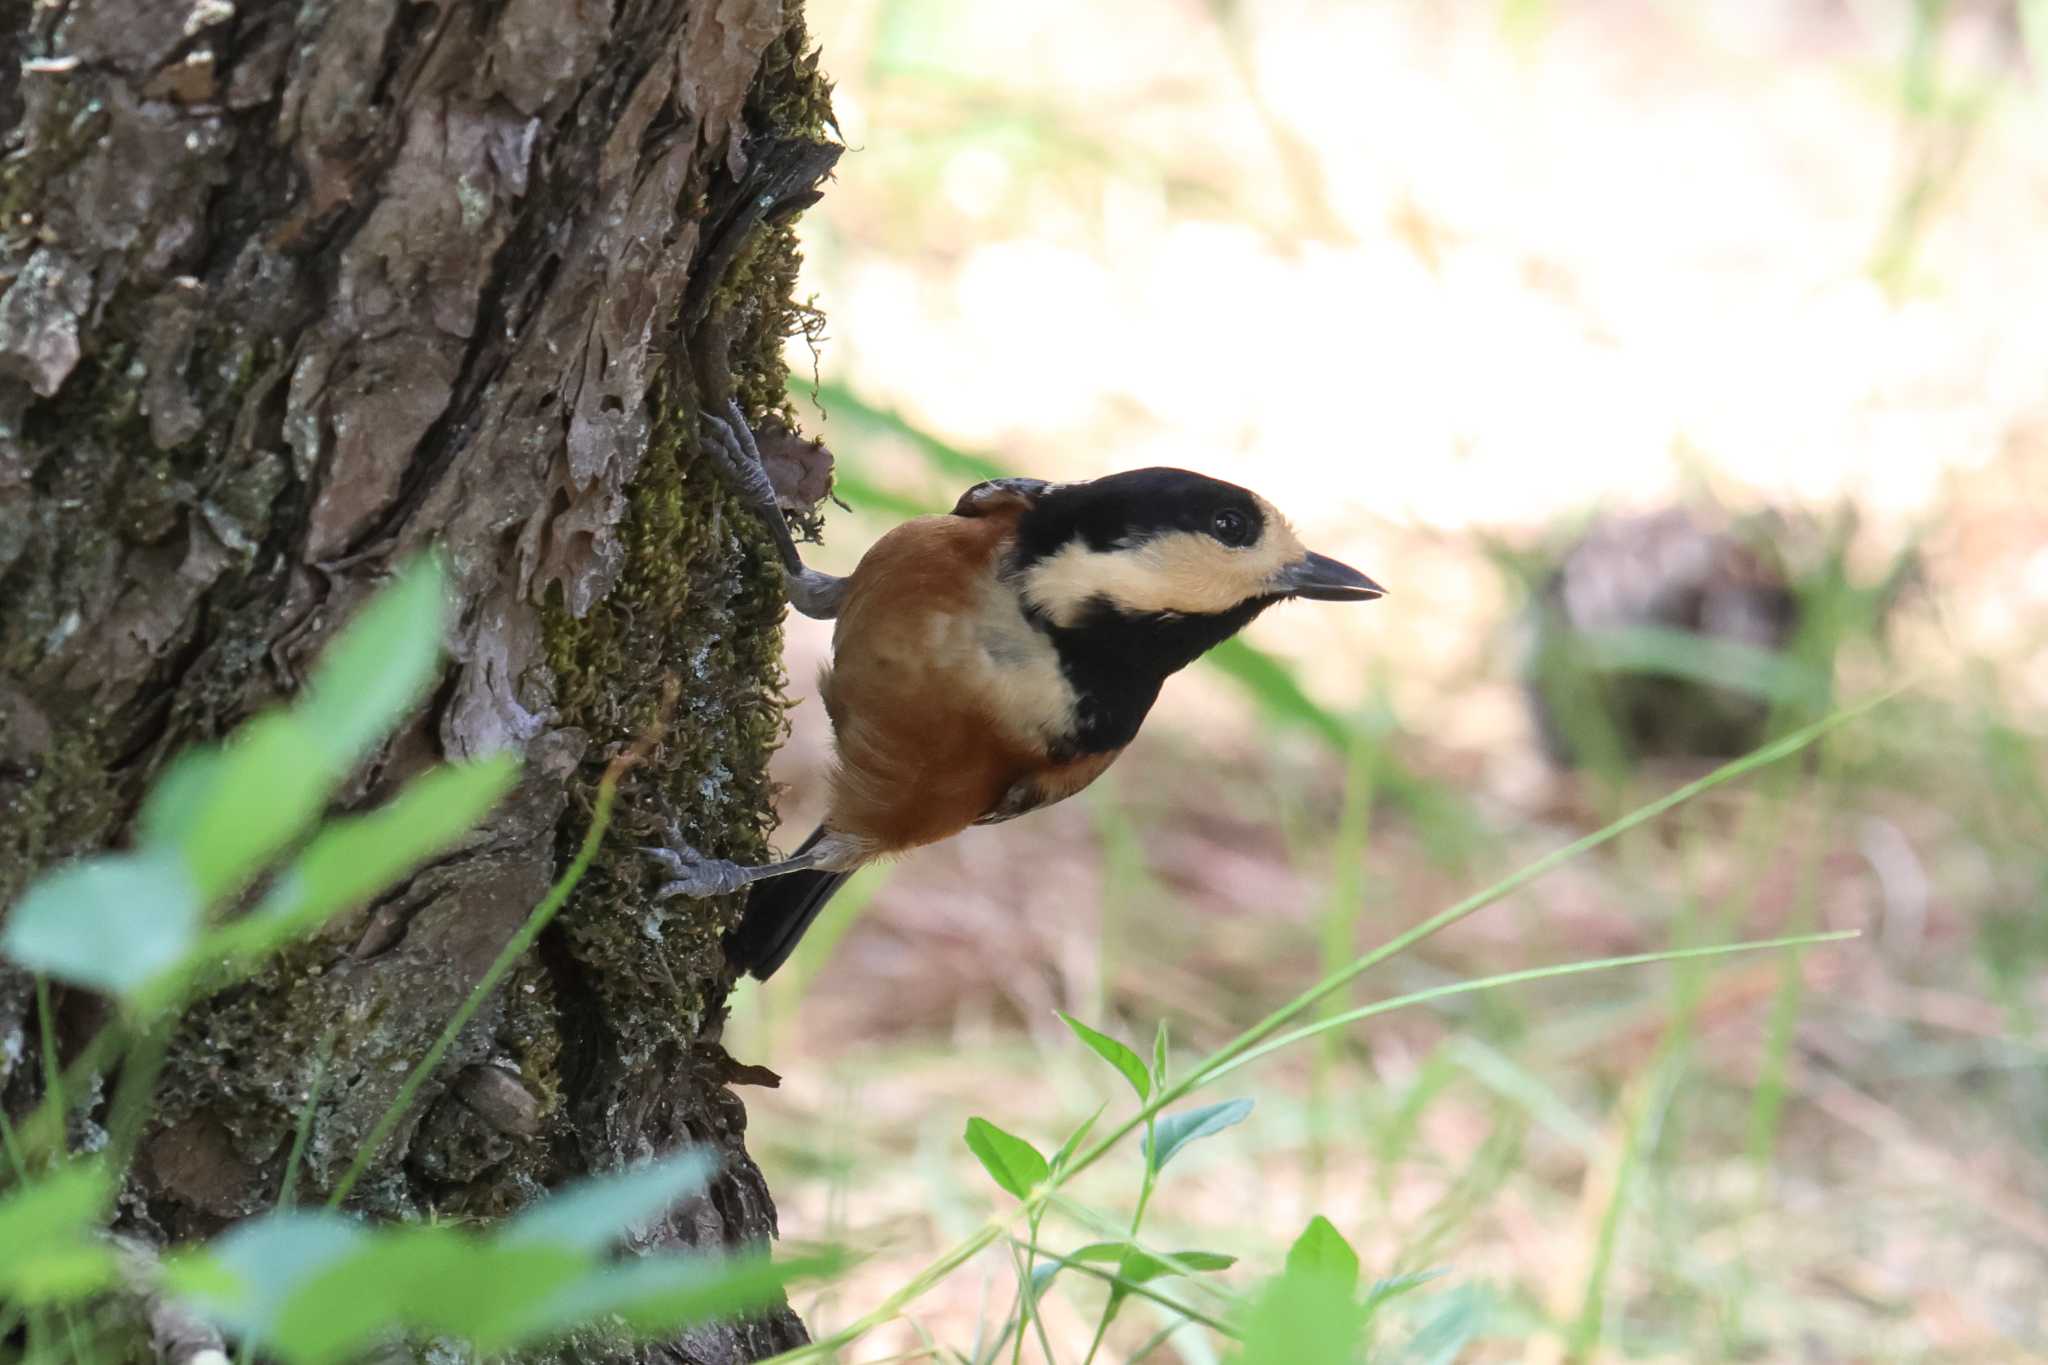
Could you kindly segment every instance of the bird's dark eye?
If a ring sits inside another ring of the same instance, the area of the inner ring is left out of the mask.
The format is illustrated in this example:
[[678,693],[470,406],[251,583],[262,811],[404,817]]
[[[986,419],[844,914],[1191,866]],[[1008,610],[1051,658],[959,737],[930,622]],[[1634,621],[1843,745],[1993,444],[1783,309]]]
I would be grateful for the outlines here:
[[1251,519],[1244,511],[1234,508],[1226,508],[1215,513],[1212,519],[1211,530],[1216,539],[1229,546],[1240,547],[1247,545],[1253,537],[1253,525]]

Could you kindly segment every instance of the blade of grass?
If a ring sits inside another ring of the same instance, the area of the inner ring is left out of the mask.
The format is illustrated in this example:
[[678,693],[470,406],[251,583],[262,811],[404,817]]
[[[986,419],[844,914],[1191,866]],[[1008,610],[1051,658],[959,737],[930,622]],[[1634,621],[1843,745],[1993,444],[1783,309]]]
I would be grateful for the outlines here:
[[1190,1325],[1190,1319],[1183,1318],[1172,1322],[1161,1328],[1137,1348],[1130,1357],[1126,1365],[1137,1365],[1166,1344],[1175,1335]]
[[167,1020],[148,1025],[123,1058],[108,1121],[110,1135],[107,1161],[111,1170],[127,1171],[145,1127],[158,1079],[167,1056],[175,1020]]
[[1240,684],[1271,719],[1309,729],[1338,751],[1347,753],[1353,745],[1352,725],[1313,699],[1301,686],[1292,669],[1282,660],[1240,638],[1231,638],[1204,655],[1202,661]]
[[1556,1091],[1504,1053],[1477,1038],[1461,1037],[1451,1040],[1443,1050],[1447,1059],[1497,1096],[1519,1108],[1529,1119],[1589,1156],[1600,1149],[1600,1132],[1567,1103]]
[[1089,1016],[1104,1019],[1109,1011],[1115,973],[1124,945],[1123,925],[1129,917],[1127,906],[1151,898],[1157,886],[1149,870],[1143,845],[1114,772],[1100,778],[1086,797],[1086,808],[1092,819],[1103,860],[1103,889],[1100,899],[1096,971]]
[[[1330,888],[1320,920],[1320,967],[1324,976],[1338,972],[1354,953],[1365,899],[1364,866],[1368,844],[1375,783],[1375,745],[1361,728],[1352,733],[1347,760],[1343,798],[1331,858]],[[1318,1047],[1312,1071],[1309,1104],[1309,1203],[1318,1206],[1326,1159],[1334,1081],[1341,1059],[1341,1039],[1334,1032],[1324,1035],[1324,1044]],[[1321,1006],[1325,1017],[1335,1013],[1337,999],[1333,996]]]
[[1029,1239],[1022,1243],[1012,1239],[1010,1246],[1013,1267],[1019,1287],[1018,1311],[1020,1326],[1013,1339],[1012,1365],[1021,1365],[1025,1333],[1021,1329],[1022,1322],[1028,1321],[1034,1330],[1046,1365],[1054,1365],[1056,1357],[1038,1309],[1038,1299],[1033,1279],[1034,1261],[1042,1249],[1038,1247],[1035,1221]]
[[306,1098],[298,1117],[276,1205],[279,1210],[289,1209],[297,1203],[297,1182],[339,1026],[330,1029],[322,1041]]
[[46,1100],[61,1112],[67,1110],[64,1071],[60,1060],[48,979],[46,975],[37,972],[34,982]]
[[[1623,1221],[1643,1158],[1646,1136],[1668,1100],[1675,1059],[1689,1044],[1689,1033],[1672,1033],[1661,1044],[1658,1059],[1631,1081],[1623,1100],[1619,1140],[1612,1152],[1612,1166],[1604,1171],[1608,1183],[1593,1242],[1593,1253],[1580,1294],[1577,1314],[1566,1330],[1566,1358],[1576,1361],[1592,1359],[1604,1333],[1608,1283]],[[1602,1172],[1602,1162],[1595,1162],[1592,1170]]]
[[[1611,1274],[1625,1221],[1640,1202],[1638,1190],[1656,1194],[1660,1175],[1656,1153],[1665,1146],[1674,1118],[1673,1105],[1691,1061],[1699,1009],[1709,971],[1698,959],[1684,959],[1674,964],[1663,1032],[1652,1059],[1629,1077],[1616,1110],[1617,1138],[1596,1143],[1585,1185],[1602,1199],[1591,1238],[1592,1252],[1577,1293],[1577,1309],[1565,1331],[1568,1356],[1576,1360],[1593,1358],[1606,1334]],[[1696,858],[1681,857],[1681,877],[1685,888],[1678,900],[1670,933],[1680,943],[1691,943],[1698,934],[1699,904]],[[1655,851],[1646,839],[1633,841],[1631,850],[1641,865],[1633,869],[1639,885],[1652,885]],[[1681,820],[1681,851],[1689,854],[1699,846],[1688,820]]]
[[[1748,1154],[1757,1178],[1759,1199],[1763,1199],[1763,1175],[1774,1159],[1779,1121],[1784,1101],[1791,1046],[1804,991],[1803,954],[1793,953],[1782,965],[1782,977],[1767,1031],[1763,1062],[1753,1097],[1749,1121]],[[1825,843],[1817,837],[1802,851],[1790,924],[1801,929],[1813,923],[1817,917]],[[1820,786],[1823,817],[1832,809],[1838,785],[1838,764],[1829,751],[1823,753]]]
[[[1371,968],[1510,895],[1587,852],[1601,846],[1716,787],[1800,752],[1825,734],[1866,714],[1898,693],[1895,688],[1853,708],[1846,709],[1800,729],[1628,813],[1605,826],[1546,855],[1398,935],[1317,983],[1254,1025],[1174,1086],[1166,1101],[1177,1100],[1243,1052],[1250,1050],[1293,1018],[1344,987]],[[1129,1131],[1133,1124],[1103,1139],[1095,1150],[1102,1150]]]
[[62,1145],[69,1120],[64,1097],[85,1092],[94,1077],[104,1071],[125,1049],[130,1041],[126,1027],[115,1021],[96,1032],[63,1071],[61,1085],[57,1093],[47,1093],[34,1111],[18,1125],[16,1132],[18,1142],[25,1154],[33,1156],[54,1145]]
[[[34,980],[46,1094],[62,1113],[66,1107],[64,1074],[60,1059],[48,977],[38,972]],[[79,1328],[76,1315],[68,1303],[58,1311],[61,1321],[74,1356],[83,1350],[78,1337]],[[21,1161],[18,1147],[10,1131],[7,1135],[7,1147],[17,1179],[25,1183],[30,1179],[28,1169]],[[60,1148],[68,1142],[67,1135],[59,1138]],[[125,1160],[113,1169],[125,1169]]]
[[1439,985],[1349,1010],[1270,1039],[1229,1059],[1206,1074],[1205,1079],[1216,1079],[1298,1043],[1377,1015],[1443,998],[1523,983],[1630,966],[1650,965],[1732,955],[1743,952],[1801,948],[1858,938],[1858,931],[1829,932],[1609,957],[1526,969]]
[[[275,1207],[279,1211],[294,1207],[297,1201],[297,1181],[310,1135],[325,1074],[339,1026],[330,1028],[321,1043],[308,1093],[295,1125],[294,1136]],[[235,1365],[252,1365],[260,1345],[258,1333],[251,1331],[243,1334],[236,1350]]]

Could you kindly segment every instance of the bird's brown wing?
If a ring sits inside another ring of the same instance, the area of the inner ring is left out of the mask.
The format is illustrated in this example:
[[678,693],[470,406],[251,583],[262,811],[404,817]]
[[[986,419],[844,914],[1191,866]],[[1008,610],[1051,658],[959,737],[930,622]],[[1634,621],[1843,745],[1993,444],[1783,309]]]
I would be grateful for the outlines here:
[[1061,763],[1049,763],[1013,781],[996,804],[973,823],[980,825],[997,824],[1072,796],[1096,780],[1114,761],[1122,750],[1113,750]]

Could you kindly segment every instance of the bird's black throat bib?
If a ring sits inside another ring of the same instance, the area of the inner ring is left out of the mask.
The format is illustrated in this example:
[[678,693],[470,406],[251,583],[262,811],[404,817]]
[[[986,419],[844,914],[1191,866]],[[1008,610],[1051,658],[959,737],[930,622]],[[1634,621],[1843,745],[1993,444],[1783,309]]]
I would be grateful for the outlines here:
[[1072,625],[1058,626],[1033,611],[1026,617],[1052,640],[1065,676],[1076,693],[1076,728],[1070,740],[1074,757],[1122,749],[1135,737],[1167,678],[1238,632],[1282,597],[1253,598],[1226,612],[1210,614],[1124,613],[1099,600]]

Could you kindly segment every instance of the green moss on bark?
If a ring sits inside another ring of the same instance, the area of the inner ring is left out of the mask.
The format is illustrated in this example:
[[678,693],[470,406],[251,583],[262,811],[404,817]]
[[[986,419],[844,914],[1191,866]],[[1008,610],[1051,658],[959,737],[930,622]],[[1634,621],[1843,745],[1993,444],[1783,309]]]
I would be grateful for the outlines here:
[[0,882],[0,906],[11,904],[27,884],[33,870],[67,854],[98,846],[100,833],[116,822],[125,807],[117,786],[108,773],[100,747],[89,730],[63,730],[18,786],[0,778]]
[[560,1063],[562,1041],[558,1027],[558,1001],[549,976],[530,959],[511,974],[505,985],[505,1012],[498,1031],[499,1040],[516,1062],[522,1082],[539,1103],[539,1117],[545,1122],[559,1110],[562,1098]]
[[[554,602],[543,615],[563,719],[592,737],[591,780],[610,756],[654,724],[671,679],[678,699],[662,743],[624,784],[616,830],[565,912],[563,923],[578,958],[589,966],[615,1026],[647,1043],[693,1037],[714,1004],[679,983],[717,979],[720,937],[737,902],[651,901],[655,869],[633,845],[664,840],[669,819],[704,852],[747,861],[761,857],[772,818],[766,760],[783,735],[779,567],[749,515],[694,457],[695,414],[672,406],[660,421],[620,531],[627,559],[614,590],[579,621]],[[574,819],[563,830],[561,852],[566,859],[582,832]]]
[[[655,427],[620,530],[627,560],[613,591],[580,620],[555,601],[544,612],[547,649],[565,722],[591,734],[590,782],[606,760],[654,722],[668,680],[679,684],[678,705],[660,748],[625,782],[614,836],[563,915],[564,930],[622,1035],[642,1045],[690,1039],[721,1003],[679,983],[719,981],[723,965],[719,939],[738,912],[740,898],[653,903],[660,872],[633,846],[665,840],[670,819],[693,846],[712,856],[759,861],[774,821],[766,761],[786,735],[781,664],[782,577],[766,528],[727,491],[698,451],[698,397],[682,366],[675,366],[653,400]],[[728,325],[734,394],[752,420],[776,412],[794,429],[783,350],[787,337],[805,332],[816,313],[794,298],[801,261],[794,229],[785,223],[758,230],[717,284],[708,312]],[[831,126],[830,89],[799,18],[768,50],[747,107],[748,125],[758,133],[818,138]],[[563,829],[560,850],[566,860],[582,831],[574,818]]]

